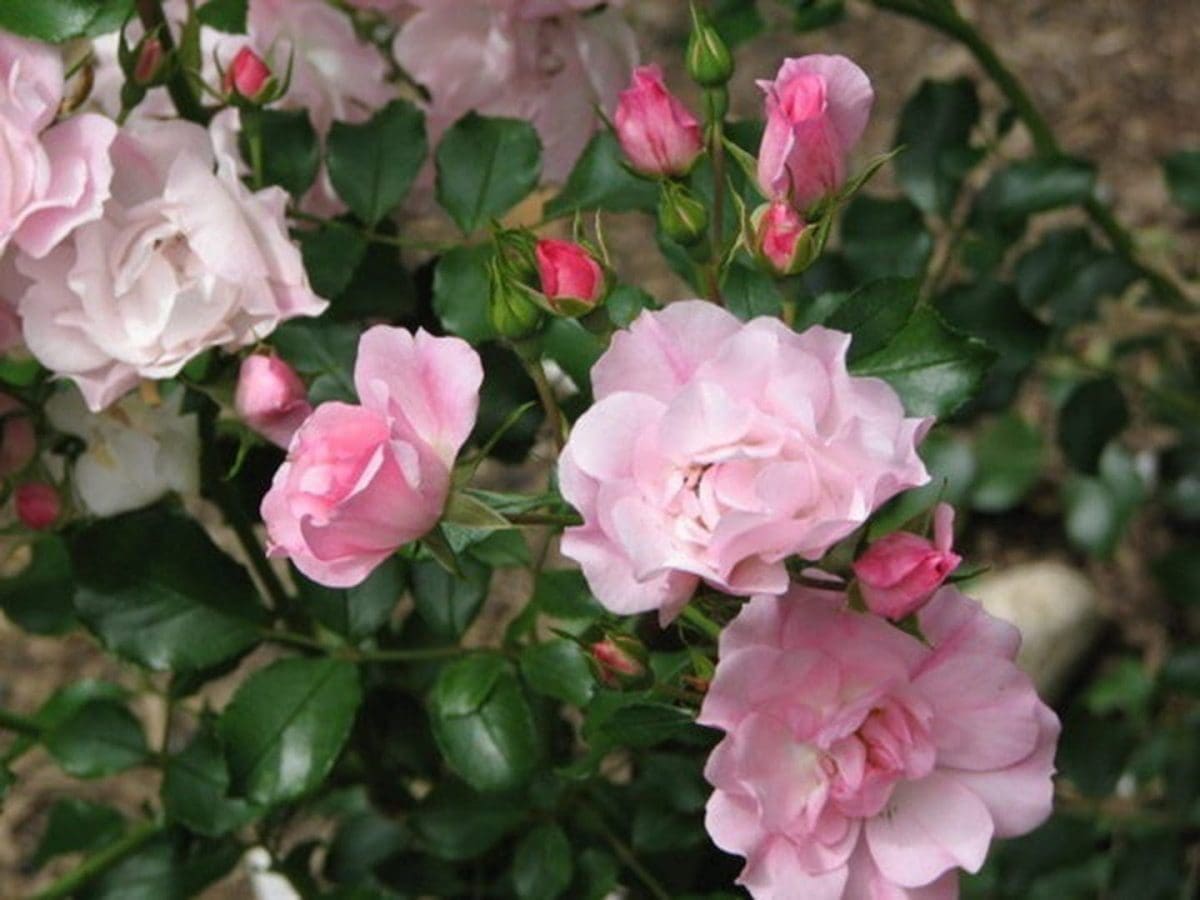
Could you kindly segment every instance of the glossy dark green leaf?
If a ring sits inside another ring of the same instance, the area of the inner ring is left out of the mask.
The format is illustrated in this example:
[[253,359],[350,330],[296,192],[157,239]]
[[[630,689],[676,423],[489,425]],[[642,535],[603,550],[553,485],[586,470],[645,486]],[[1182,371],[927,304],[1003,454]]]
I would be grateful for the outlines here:
[[1094,193],[1095,173],[1091,164],[1067,157],[1024,159],[1010,164],[993,175],[982,192],[977,203],[976,213],[986,219],[1018,220],[1040,212],[1085,202]]
[[320,296],[332,300],[340,297],[350,284],[358,267],[365,257],[368,249],[367,241],[353,229],[333,224],[299,232],[298,238],[306,271],[309,275],[314,292]]
[[858,194],[847,208],[841,222],[841,252],[860,282],[888,277],[917,278],[923,274],[933,250],[933,239],[926,228],[921,211],[906,199],[882,199],[866,194]]
[[206,669],[242,653],[257,642],[266,617],[247,571],[216,547],[196,521],[156,508],[100,521],[76,535],[71,545],[77,585],[75,603],[78,615],[111,651],[157,671],[180,671]]
[[953,208],[964,177],[980,158],[980,151],[971,145],[970,137],[980,117],[980,106],[974,83],[969,78],[962,77],[949,81],[925,80],[903,108],[895,144],[905,148],[895,161],[897,180],[908,196],[921,210],[947,217]]
[[204,25],[226,33],[245,34],[247,25],[247,14],[248,0],[208,0],[197,9],[197,15],[200,22]]
[[910,279],[888,278],[867,284],[844,299],[825,322],[828,327],[850,333],[853,338],[847,357],[849,363],[867,356],[886,346],[900,331],[909,319],[918,297],[918,283]]
[[280,110],[255,108],[241,110],[243,128],[240,138],[240,147],[243,158],[248,164],[252,164],[252,154],[247,135],[254,127],[260,131],[264,150],[262,157],[262,176],[265,184],[282,186],[293,198],[301,198],[314,183],[321,165],[319,142],[306,110]]
[[496,791],[518,788],[527,781],[540,761],[541,753],[540,739],[532,711],[515,674],[506,661],[491,654],[474,654],[444,667],[431,694],[429,708],[435,738],[447,762],[470,785],[481,791]]
[[527,646],[521,653],[519,660],[521,673],[531,690],[579,707],[585,706],[590,700],[595,689],[595,679],[586,654],[580,646],[572,640],[558,638]]
[[446,330],[474,344],[495,338],[496,334],[489,316],[490,285],[487,267],[494,251],[489,244],[471,246],[456,246],[439,258],[434,274],[433,309]]
[[39,868],[52,858],[63,854],[79,852],[87,853],[104,847],[120,836],[124,825],[122,814],[109,806],[77,798],[65,798],[57,801],[50,810],[45,830],[33,858],[33,865]]
[[1077,470],[1089,474],[1095,473],[1105,447],[1126,428],[1129,422],[1129,412],[1122,390],[1112,378],[1100,378],[1080,384],[1071,392],[1059,413],[1058,430],[1059,445],[1069,463]]
[[999,418],[980,433],[977,442],[978,475],[971,488],[970,501],[973,508],[982,512],[995,513],[1007,511],[1018,505],[1041,476],[1044,449],[1041,436],[1037,429],[1014,414],[1008,413]]
[[178,900],[201,896],[206,888],[229,873],[243,856],[245,850],[241,843],[231,840],[219,842],[203,841],[188,841],[181,836],[169,834],[154,839],[101,874],[76,895],[81,900]]
[[513,529],[506,531],[497,531],[471,546],[468,551],[472,557],[493,568],[519,568],[529,566],[532,560],[529,545],[520,530]]
[[657,303],[649,294],[639,288],[629,285],[619,285],[610,294],[606,301],[605,308],[613,325],[619,328],[626,328],[638,317],[643,310],[657,308]]
[[356,396],[352,374],[361,328],[347,324],[296,320],[283,324],[272,333],[271,342],[278,350],[281,356],[299,372],[305,375],[330,378],[350,399]]
[[410,820],[411,826],[423,847],[436,858],[454,861],[473,859],[488,851],[518,826],[526,814],[523,795],[478,793],[455,781],[443,781],[414,809]]
[[571,846],[563,830],[557,824],[547,823],[536,827],[525,835],[517,845],[513,859],[512,870],[513,889],[520,900],[553,900],[562,895],[571,882],[574,870]]
[[1021,303],[1029,309],[1045,316],[1056,326],[1065,328],[1094,318],[1100,299],[1119,295],[1138,274],[1131,264],[1109,251],[1099,248],[1085,229],[1069,228],[1049,232],[1041,241],[1018,260],[1015,270],[1015,283]]
[[710,17],[713,25],[727,46],[732,49],[754,38],[764,31],[767,23],[759,11],[755,0],[716,0],[711,5]]
[[593,136],[559,193],[546,204],[545,213],[549,218],[581,210],[603,209],[608,211],[653,210],[657,202],[658,188],[653,182],[633,176],[622,164],[624,157],[617,140],[611,132],[604,128]]
[[558,619],[591,622],[604,615],[604,609],[593,596],[581,572],[575,569],[544,570],[538,577],[535,587],[533,602],[544,614]]
[[372,810],[367,810],[348,817],[342,822],[329,845],[324,870],[325,876],[336,883],[351,885],[369,882],[376,866],[404,848],[408,841],[408,832],[397,820],[386,817]]
[[114,699],[99,697],[86,701],[46,729],[42,736],[42,744],[66,772],[79,778],[94,778],[106,776],[138,765],[147,759],[148,749],[141,724],[123,703]]
[[161,794],[165,813],[170,821],[178,823],[199,834],[211,837],[223,835],[241,826],[262,811],[243,799],[229,796],[231,781],[223,745],[215,732],[206,723],[183,751],[171,756],[166,764]]
[[235,790],[256,804],[268,805],[297,797],[318,786],[333,765],[349,733],[361,699],[358,672],[352,663],[336,659],[293,658],[278,661],[246,678],[219,719],[218,730],[224,744]]
[[117,30],[133,11],[133,0],[5,0],[0,6],[0,29],[46,42],[57,43],[81,36],[90,36]]
[[882,349],[856,362],[851,368],[854,374],[884,378],[898,392],[909,414],[946,417],[975,393],[995,356],[980,342],[951,330],[932,309],[924,308],[914,313],[902,330]]
[[0,580],[0,608],[9,619],[24,630],[36,634],[57,634],[69,629],[75,622],[73,601],[74,581],[68,549],[63,539],[55,534],[35,539],[30,548],[31,557],[28,565],[20,571]]
[[721,288],[726,307],[735,315],[745,321],[760,316],[779,316],[782,310],[782,297],[774,279],[759,270],[735,262],[727,271]]
[[1164,172],[1168,188],[1173,202],[1186,211],[1195,215],[1200,215],[1200,150],[1189,150],[1176,153],[1164,160]]
[[462,577],[454,577],[435,561],[427,560],[414,562],[411,573],[412,593],[416,611],[434,636],[449,644],[456,643],[473,621],[486,598],[491,581],[492,569],[467,556],[459,561]]
[[590,370],[605,349],[599,339],[574,319],[555,318],[549,323],[543,334],[543,353],[558,364],[587,397],[591,392]]
[[326,141],[326,157],[330,178],[336,191],[360,220],[373,227],[403,200],[426,159],[426,134],[424,114],[411,103],[403,100],[396,100],[374,113],[368,121],[360,124],[334,122]]
[[443,137],[436,151],[438,201],[464,233],[470,234],[492,217],[500,216],[528,195],[537,184],[541,166],[541,142],[532,125],[522,120],[484,117],[472,112],[454,124]]
[[679,852],[698,845],[704,841],[705,835],[700,817],[696,815],[685,815],[656,803],[647,803],[638,807],[633,818],[631,835],[633,848],[641,853],[660,853]]
[[301,594],[313,616],[325,626],[353,641],[358,641],[378,631],[389,619],[406,586],[404,562],[394,557],[382,562],[361,584],[345,589],[334,589],[315,584],[297,573],[295,577]]
[[588,722],[589,727],[585,732],[590,742],[606,747],[648,748],[672,739],[694,727],[693,717],[683,709],[666,703],[646,701],[621,705],[610,715],[606,716],[598,723]]

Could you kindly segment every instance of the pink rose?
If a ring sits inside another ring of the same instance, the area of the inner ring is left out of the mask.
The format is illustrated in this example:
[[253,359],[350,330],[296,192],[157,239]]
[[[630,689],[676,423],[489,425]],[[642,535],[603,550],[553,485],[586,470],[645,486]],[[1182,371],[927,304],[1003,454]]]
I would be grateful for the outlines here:
[[868,77],[854,62],[842,56],[814,55],[785,60],[774,81],[758,81],[766,96],[766,124],[758,161],[758,183],[769,198],[784,198],[802,209],[839,187],[845,180],[846,158],[863,133],[873,104],[874,94]]
[[781,275],[796,274],[812,262],[813,250],[810,242],[801,241],[808,224],[789,202],[777,199],[755,211],[752,221],[755,232],[756,255],[775,273]]
[[617,10],[611,8],[586,15],[570,11],[579,3],[536,4],[527,8],[512,0],[464,0],[454,3],[424,0],[396,37],[393,51],[402,68],[430,92],[427,122],[431,146],[436,146],[445,130],[471,110],[486,116],[506,116],[528,120],[535,126],[543,143],[543,176],[550,182],[565,180],[597,127],[596,106],[610,113],[638,55],[633,32]]
[[295,432],[312,412],[305,385],[289,365],[277,357],[256,354],[247,357],[241,365],[235,395],[235,408],[239,416],[248,426],[280,447],[287,448]]
[[6,477],[22,470],[30,463],[36,453],[37,443],[33,424],[27,410],[21,402],[8,394],[0,393],[0,477]]
[[656,65],[646,65],[635,69],[631,86],[621,93],[614,119],[616,134],[623,150],[633,167],[644,174],[662,176],[682,176],[690,170],[703,150],[703,137],[699,121],[665,86],[661,68]]
[[308,578],[331,587],[348,587],[359,583],[399,547],[421,537],[437,523],[446,501],[454,458],[472,430],[478,409],[482,370],[478,354],[459,338],[436,338],[421,330],[414,335],[403,329],[377,325],[361,336],[354,378],[361,405],[329,402],[318,407],[296,433],[260,509],[270,537],[270,556],[287,556]]
[[603,298],[606,287],[606,279],[604,271],[596,260],[581,246],[572,242],[550,239],[542,239],[537,242],[535,250],[541,289],[552,307],[557,308],[561,301],[588,308],[592,307]]
[[61,499],[58,491],[51,485],[41,482],[31,482],[19,486],[15,492],[15,504],[18,517],[23,525],[33,530],[45,530],[52,526],[61,514]]
[[272,77],[271,69],[267,65],[249,46],[241,48],[234,57],[225,73],[222,88],[228,94],[234,94],[252,101],[259,98],[264,91]]
[[0,32],[0,255],[11,242],[31,257],[44,257],[76,227],[100,216],[113,174],[108,152],[118,129],[111,121],[93,114],[81,114],[53,125],[63,94],[64,71],[58,49]]
[[816,326],[799,335],[774,318],[762,317],[745,324],[713,304],[687,300],[640,316],[627,331],[618,333],[591,373],[596,402],[577,422],[559,463],[562,495],[582,513],[584,525],[566,530],[561,551],[579,563],[597,599],[614,612],[628,614],[654,609],[667,621],[685,604],[700,580],[731,594],[782,593],[789,586],[785,560],[794,554],[815,561],[891,496],[929,480],[915,449],[932,420],[906,417],[896,392],[882,380],[849,376],[844,362],[851,336]]
[[103,219],[84,225],[43,260],[19,259],[18,268],[32,283],[18,302],[28,348],[47,368],[76,382],[92,410],[105,408],[143,378],[173,378],[189,360],[210,347],[238,348],[259,342],[286,319],[320,314],[328,305],[312,293],[299,251],[289,238],[285,215],[287,196],[279,187],[251,193],[241,182],[232,159],[214,156],[207,132],[190,122],[138,120],[124,127],[111,152],[117,170]]
[[853,565],[865,602],[873,613],[898,621],[915,612],[959,565],[961,557],[952,551],[954,510],[949,504],[939,503],[934,514],[934,542],[908,532],[894,532],[873,543]]
[[920,626],[928,645],[873,616],[847,611],[844,594],[794,587],[785,597],[756,596],[723,632],[717,669],[697,721],[727,733],[708,760],[705,776],[715,789],[707,805],[706,827],[717,846],[747,858],[740,880],[756,900],[925,899],[957,897],[957,868],[978,872],[993,837],[1012,837],[1034,830],[1051,812],[1053,759],[1060,723],[1013,661],[1021,637],[1014,627],[986,615],[976,603],[947,586],[920,612]]

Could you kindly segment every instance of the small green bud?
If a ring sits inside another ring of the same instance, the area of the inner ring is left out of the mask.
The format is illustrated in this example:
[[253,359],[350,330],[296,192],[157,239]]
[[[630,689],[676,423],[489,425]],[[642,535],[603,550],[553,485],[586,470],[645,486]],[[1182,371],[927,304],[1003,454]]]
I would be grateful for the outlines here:
[[698,243],[703,239],[708,223],[708,216],[704,204],[698,199],[683,185],[676,182],[667,181],[662,183],[659,200],[658,213],[658,222],[663,232],[674,241],[684,247],[690,247]]
[[500,264],[494,259],[490,269],[489,315],[493,327],[500,336],[509,340],[519,340],[535,334],[541,324],[543,312],[530,297],[528,288],[504,273]]
[[700,85],[707,88],[723,87],[730,79],[734,70],[734,63],[730,50],[705,13],[693,2],[691,6],[692,29],[686,53],[687,70],[691,78]]

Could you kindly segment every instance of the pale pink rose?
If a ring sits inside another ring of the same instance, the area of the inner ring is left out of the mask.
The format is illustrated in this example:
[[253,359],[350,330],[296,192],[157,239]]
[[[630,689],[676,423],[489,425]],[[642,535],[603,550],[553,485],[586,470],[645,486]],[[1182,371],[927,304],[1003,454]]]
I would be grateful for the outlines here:
[[435,147],[447,128],[471,110],[486,116],[504,116],[529,120],[536,128],[543,143],[543,177],[555,183],[565,179],[597,127],[596,106],[610,113],[638,55],[633,31],[614,8],[585,16],[569,10],[577,6],[561,3],[524,10],[519,3],[466,0],[460,3],[425,2],[398,33],[393,49],[400,66],[430,92],[427,123],[431,147]]
[[310,579],[334,588],[358,584],[399,547],[421,537],[437,523],[446,502],[454,458],[474,427],[483,372],[479,356],[463,340],[377,325],[360,338],[354,381],[361,405],[330,403],[320,405],[295,434],[286,457],[261,505],[270,540],[270,556],[287,557]]
[[874,98],[873,89],[867,76],[854,62],[842,56],[814,55],[785,60],[774,81],[758,81],[766,96],[766,124],[758,161],[758,182],[768,197],[786,199],[802,209],[839,187],[845,181],[847,156],[859,140],[867,124]]
[[817,326],[797,335],[776,319],[762,316],[746,324],[710,302],[686,301],[640,315],[628,330],[618,333],[591,373],[596,402],[576,423],[559,464],[562,495],[583,515],[584,525],[565,531],[562,552],[579,563],[597,599],[614,612],[627,614],[657,609],[665,621],[679,612],[701,580],[733,594],[780,593],[788,588],[785,560],[793,555],[816,561],[893,495],[929,480],[915,447],[933,420],[906,417],[896,392],[882,380],[849,376],[844,363],[851,336]]
[[235,393],[235,408],[239,416],[248,426],[280,447],[287,449],[295,432],[312,412],[312,407],[307,398],[307,389],[295,371],[285,362],[277,357],[256,354],[246,357],[241,366]]
[[59,492],[52,485],[42,482],[30,482],[17,487],[14,497],[17,514],[23,525],[33,530],[45,530],[52,526],[61,514],[62,503]]
[[962,558],[952,551],[954,510],[949,504],[939,503],[934,514],[934,541],[906,532],[894,532],[873,543],[853,565],[863,597],[872,613],[898,621],[916,611],[960,564]]
[[703,149],[702,129],[699,122],[683,103],[666,89],[661,68],[656,65],[645,65],[634,70],[630,87],[621,92],[614,118],[615,131],[624,153],[634,168],[646,174],[664,176],[682,176],[690,170]]
[[755,231],[756,254],[777,274],[784,275],[796,274],[810,263],[812,254],[801,241],[807,225],[800,213],[787,201],[777,199],[757,210],[752,218]]
[[747,858],[739,880],[757,900],[868,900],[949,900],[957,895],[957,868],[977,872],[993,838],[1021,835],[1037,827],[1051,812],[1053,757],[1060,726],[1055,714],[1039,700],[1032,682],[1013,662],[1021,638],[1015,628],[991,617],[953,588],[943,588],[918,616],[925,643],[871,615],[849,612],[844,594],[795,587],[786,596],[756,596],[721,634],[719,663],[697,721],[727,733],[708,760],[704,774],[715,790],[707,805],[706,828],[718,847]]
[[116,133],[115,124],[94,114],[81,114],[53,125],[63,93],[64,72],[58,49],[0,32],[0,255],[11,242],[30,256],[44,257],[76,227],[100,216],[113,174],[108,152]]
[[43,260],[20,259],[17,266],[32,284],[18,302],[28,348],[47,368],[76,382],[92,410],[105,408],[143,378],[161,379],[175,376],[189,360],[210,347],[233,349],[257,343],[290,317],[319,315],[328,305],[312,293],[298,248],[289,240],[285,217],[287,195],[277,187],[253,193],[241,183],[232,159],[215,157],[206,130],[188,122],[139,120],[124,128],[111,149],[116,172],[103,219],[84,225]]
[[583,247],[573,242],[551,239],[541,239],[536,244],[535,255],[538,268],[541,291],[546,297],[552,307],[558,308],[558,301],[573,301],[582,307],[591,307],[603,298],[606,287],[606,276],[600,265]]
[[32,421],[26,408],[19,400],[7,394],[0,393],[0,477],[6,477],[22,470],[31,462],[36,452],[36,435]]

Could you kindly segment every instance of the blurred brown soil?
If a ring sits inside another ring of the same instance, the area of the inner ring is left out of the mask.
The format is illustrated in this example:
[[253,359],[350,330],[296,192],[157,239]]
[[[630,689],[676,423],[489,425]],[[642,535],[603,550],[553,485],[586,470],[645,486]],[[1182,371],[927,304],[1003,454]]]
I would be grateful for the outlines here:
[[[1193,274],[1200,266],[1200,232],[1167,206],[1158,160],[1177,149],[1200,145],[1200,4],[1196,0],[959,0],[960,5],[1024,82],[1069,152],[1098,162],[1103,187],[1147,253],[1171,255]],[[784,56],[816,52],[844,53],[858,60],[872,76],[880,99],[862,151],[869,156],[889,147],[901,104],[923,77],[979,74],[965,51],[923,27],[855,4],[846,22],[812,35],[795,35],[772,14],[772,29],[742,50],[733,92],[733,113],[752,116],[759,103],[754,78],[769,77]],[[45,826],[46,812],[57,798],[79,797],[112,803],[132,818],[155,799],[159,780],[146,769],[98,782],[79,782],[62,776],[40,750],[33,750],[14,766],[19,780],[0,810],[0,897],[26,897],[78,861],[68,856],[35,873],[24,870]],[[0,617],[0,706],[29,714],[59,686],[84,677],[113,679],[136,689],[142,682],[140,674],[103,656],[88,637],[78,633],[65,639],[33,638],[22,633]],[[607,234],[624,275],[665,300],[683,296],[686,289],[664,269],[645,227],[631,219]],[[683,0],[638,0],[628,5],[637,23],[645,57],[667,63],[673,85],[684,84],[677,64],[686,15]],[[250,897],[244,878],[232,877],[204,894],[210,900]],[[162,729],[160,704],[148,700],[138,711],[152,736]],[[985,105],[998,102],[990,87],[984,93]]]

